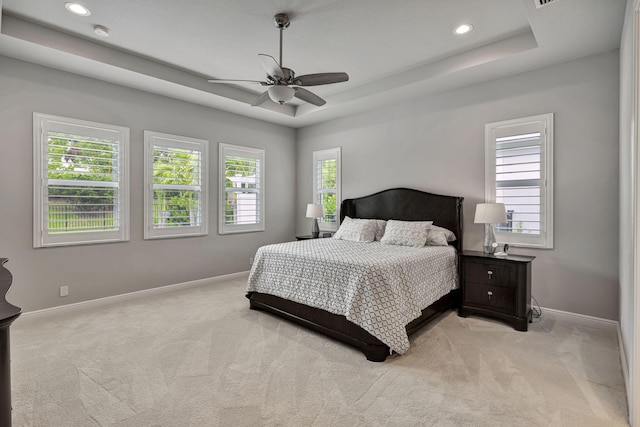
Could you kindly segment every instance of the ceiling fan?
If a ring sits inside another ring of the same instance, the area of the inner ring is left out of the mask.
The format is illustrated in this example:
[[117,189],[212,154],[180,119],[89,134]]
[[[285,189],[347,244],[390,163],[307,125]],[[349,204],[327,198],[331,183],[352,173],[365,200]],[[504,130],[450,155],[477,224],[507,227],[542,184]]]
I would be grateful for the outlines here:
[[291,25],[288,14],[275,14],[274,19],[274,24],[280,31],[279,63],[271,55],[259,54],[262,65],[267,74],[266,81],[248,80],[210,79],[210,83],[253,83],[270,87],[252,102],[251,106],[259,106],[269,99],[282,105],[295,97],[317,106],[325,105],[326,101],[310,91],[299,86],[313,86],[344,82],[349,81],[348,73],[340,72],[309,74],[300,76],[296,76],[293,70],[282,66],[282,56],[283,30]]

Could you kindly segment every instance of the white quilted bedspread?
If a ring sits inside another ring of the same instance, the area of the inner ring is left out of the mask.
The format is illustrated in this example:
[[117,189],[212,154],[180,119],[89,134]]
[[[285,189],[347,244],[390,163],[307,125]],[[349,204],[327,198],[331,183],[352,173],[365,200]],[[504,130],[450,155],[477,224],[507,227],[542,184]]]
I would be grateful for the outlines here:
[[457,287],[456,252],[453,247],[433,246],[418,248],[388,245],[377,242],[364,243],[325,238],[270,245],[259,248],[249,277],[247,291],[270,294],[341,315],[366,330],[399,354],[404,354],[410,346],[405,327],[408,323],[421,315],[421,310]]

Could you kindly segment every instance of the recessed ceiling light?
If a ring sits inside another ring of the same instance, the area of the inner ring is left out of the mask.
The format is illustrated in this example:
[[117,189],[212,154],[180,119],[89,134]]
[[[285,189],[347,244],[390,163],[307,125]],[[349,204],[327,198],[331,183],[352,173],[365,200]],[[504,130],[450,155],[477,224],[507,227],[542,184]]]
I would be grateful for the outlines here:
[[89,16],[91,13],[89,9],[82,5],[77,3],[76,3],[69,2],[65,4],[65,8],[70,12],[77,15],[82,16]]
[[93,28],[94,34],[100,37],[105,38],[109,37],[109,29],[106,27],[99,25],[95,25]]
[[455,34],[460,35],[465,34],[469,32],[473,29],[473,25],[469,24],[463,24],[459,26],[454,30],[454,32]]

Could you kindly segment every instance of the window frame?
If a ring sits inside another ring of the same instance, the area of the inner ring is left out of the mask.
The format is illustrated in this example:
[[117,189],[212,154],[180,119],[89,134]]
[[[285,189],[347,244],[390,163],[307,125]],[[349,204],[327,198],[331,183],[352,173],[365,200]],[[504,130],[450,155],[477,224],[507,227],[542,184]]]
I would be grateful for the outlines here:
[[[219,143],[219,181],[218,234],[222,235],[231,234],[257,232],[265,231],[265,150],[257,148],[243,146],[225,143]],[[259,169],[260,173],[258,177],[258,201],[259,207],[258,222],[253,224],[226,224],[226,156],[233,155],[241,157],[245,157],[258,160],[260,165]]]
[[[208,140],[200,139],[145,130],[144,135],[144,239],[180,238],[185,237],[203,236],[208,235]],[[172,149],[185,149],[195,151],[200,151],[200,185],[195,187],[199,187],[200,197],[200,226],[189,226],[158,228],[154,227],[153,214],[154,192],[156,185],[154,181],[154,152],[156,146]]]
[[336,187],[335,191],[336,197],[336,206],[335,221],[325,221],[325,218],[319,219],[318,223],[320,231],[337,231],[339,225],[340,219],[341,189],[341,146],[333,148],[315,151],[313,153],[312,178],[313,184],[312,197],[313,203],[322,204],[326,215],[326,210],[322,201],[318,199],[319,195],[318,170],[317,167],[319,161],[328,160],[336,160],[336,178],[335,176]]
[[[129,128],[120,126],[33,112],[33,206],[34,210],[33,239],[34,248],[79,245],[129,241],[130,235],[129,188],[130,184],[129,165]],[[111,138],[118,141],[118,180],[116,185],[109,185],[118,189],[118,196],[115,201],[119,212],[117,230],[56,233],[49,233],[46,225],[48,214],[48,192],[49,184],[47,160],[48,156],[48,136],[50,131],[76,133],[90,137]]]
[[523,134],[523,130],[518,131],[517,129],[527,129],[536,128],[540,133],[540,214],[541,231],[539,235],[534,235],[496,231],[496,238],[501,243],[507,243],[512,246],[545,249],[553,249],[553,233],[553,161],[554,117],[553,113],[537,115],[485,124],[485,203],[492,203],[496,202],[496,132],[500,129],[513,128],[513,135]]

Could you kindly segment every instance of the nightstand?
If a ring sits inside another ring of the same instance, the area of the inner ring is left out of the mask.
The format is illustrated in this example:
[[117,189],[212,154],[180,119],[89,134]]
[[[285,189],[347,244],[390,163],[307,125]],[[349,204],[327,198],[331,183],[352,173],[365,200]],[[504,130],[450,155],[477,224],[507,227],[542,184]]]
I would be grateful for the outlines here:
[[296,238],[298,240],[305,240],[319,238],[328,238],[332,237],[334,233],[332,232],[320,232],[319,236],[317,237],[313,237],[310,235],[297,235]]
[[310,235],[297,235],[296,238],[298,240],[302,240],[315,239],[315,237],[313,237]]
[[463,251],[460,255],[460,280],[462,292],[462,303],[458,311],[459,316],[466,317],[470,314],[478,314],[497,318],[505,321],[518,331],[527,331],[531,316],[531,264],[535,257],[530,256],[510,255],[506,257],[497,257],[493,255],[475,251]]

